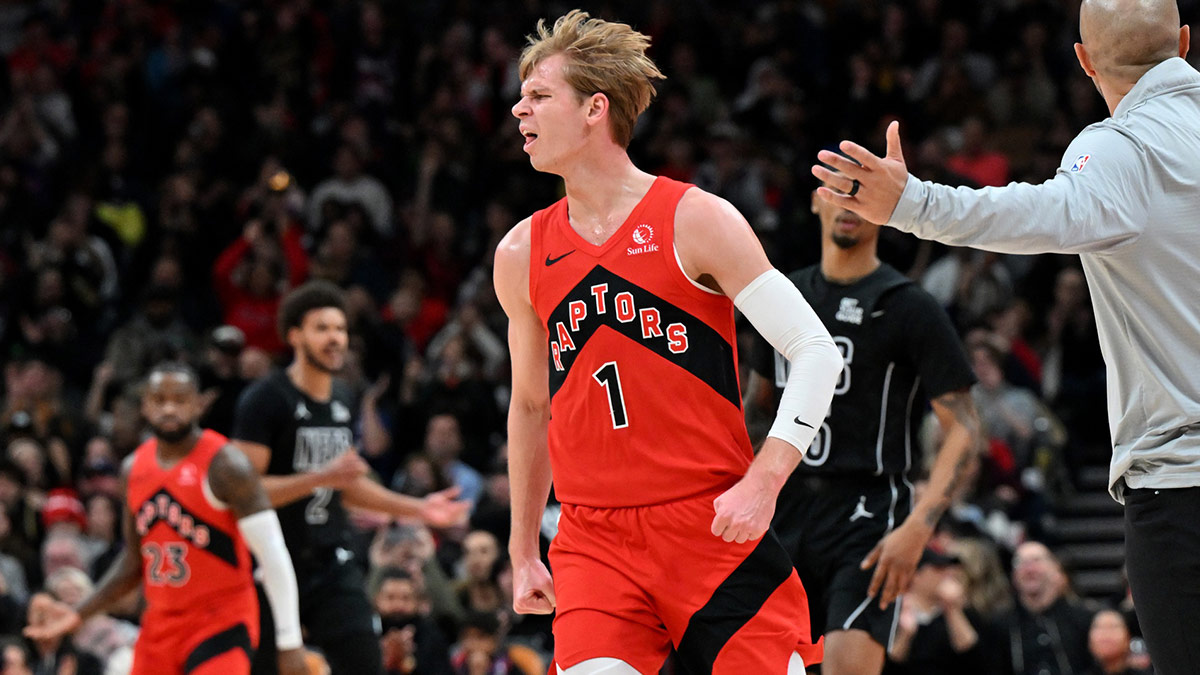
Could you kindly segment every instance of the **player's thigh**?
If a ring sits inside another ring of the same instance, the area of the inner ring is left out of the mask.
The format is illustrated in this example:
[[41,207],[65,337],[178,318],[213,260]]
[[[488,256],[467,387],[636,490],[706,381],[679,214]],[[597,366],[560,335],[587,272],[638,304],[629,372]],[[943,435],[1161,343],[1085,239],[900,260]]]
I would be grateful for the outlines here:
[[183,675],[249,675],[251,668],[251,658],[245,651],[234,649],[213,657],[199,664],[191,670],[185,670]]
[[566,669],[556,666],[557,675],[641,675],[638,670],[623,660],[605,657],[590,659]]
[[259,643],[252,660],[252,667],[251,671],[253,675],[277,675],[278,670],[275,640],[275,629],[272,610],[262,585],[255,584],[259,602]]
[[851,629],[830,631],[825,634],[825,650],[822,665],[822,675],[879,675],[882,670],[885,659],[885,649],[873,636],[863,630]]
[[360,673],[376,673],[382,671],[382,659],[378,636],[371,632],[358,632],[343,635],[332,642],[324,644],[318,643],[333,675],[356,675]]
[[[829,587],[826,592],[827,600],[827,619],[824,632],[827,636],[839,631],[860,631],[883,650],[889,645],[898,624],[899,603],[895,601],[882,610],[878,605],[878,596],[870,597],[869,587],[873,570],[862,570],[858,564],[845,564],[832,575]],[[837,645],[831,646],[827,641],[826,650],[837,649]]]
[[308,640],[325,650],[327,645],[334,644],[345,636],[362,634],[377,635],[375,610],[366,595],[365,582],[361,573],[355,568],[344,568],[337,576],[312,589],[302,601],[301,618]]
[[[640,617],[612,613],[608,610],[600,610],[578,608],[557,613],[553,625],[555,645],[555,665],[571,675],[587,675],[593,672],[609,674],[609,670],[593,670],[615,661],[625,664],[638,673],[658,673],[669,652],[670,640],[664,628]],[[624,672],[618,669],[610,671],[613,675]]]
[[160,675],[164,673],[169,673],[178,669],[178,658],[169,645],[153,642],[144,638],[139,638],[134,648],[130,675]]
[[[761,540],[744,545],[730,544],[708,533],[707,538],[697,538],[685,554],[695,574],[681,569],[674,584],[665,583],[656,599],[669,618],[667,625],[675,642],[678,655],[687,672],[782,674],[787,672],[793,652],[799,650],[808,662],[820,661],[820,648],[812,645],[806,594],[789,558],[771,530]],[[708,569],[719,570],[716,576],[707,575]]]
[[190,646],[185,653],[182,670],[183,674],[201,673],[208,675],[216,675],[220,673],[229,673],[239,675],[249,675],[254,651],[252,632],[246,624],[240,623],[210,634],[198,637],[195,644]]

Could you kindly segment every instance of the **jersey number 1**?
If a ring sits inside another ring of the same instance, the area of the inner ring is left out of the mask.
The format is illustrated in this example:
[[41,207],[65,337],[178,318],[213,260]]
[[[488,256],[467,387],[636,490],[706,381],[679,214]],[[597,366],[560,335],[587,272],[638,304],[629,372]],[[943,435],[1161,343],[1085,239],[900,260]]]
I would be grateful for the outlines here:
[[614,429],[620,429],[628,427],[628,420],[621,387],[619,372],[616,362],[607,362],[593,374],[593,378],[605,389],[608,397],[612,424]]

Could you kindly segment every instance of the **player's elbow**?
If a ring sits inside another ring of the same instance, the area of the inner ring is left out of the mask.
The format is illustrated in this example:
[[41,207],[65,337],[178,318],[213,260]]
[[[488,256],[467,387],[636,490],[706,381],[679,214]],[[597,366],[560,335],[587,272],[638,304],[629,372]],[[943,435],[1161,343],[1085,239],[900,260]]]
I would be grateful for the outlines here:
[[538,396],[520,396],[514,395],[510,403],[510,416],[530,421],[539,421],[548,420],[550,416],[550,401],[548,397]]
[[820,384],[827,387],[831,390],[835,387],[844,367],[844,360],[840,351],[830,336],[826,334],[811,338],[804,350],[811,354],[811,359],[816,366],[814,370],[820,377]]

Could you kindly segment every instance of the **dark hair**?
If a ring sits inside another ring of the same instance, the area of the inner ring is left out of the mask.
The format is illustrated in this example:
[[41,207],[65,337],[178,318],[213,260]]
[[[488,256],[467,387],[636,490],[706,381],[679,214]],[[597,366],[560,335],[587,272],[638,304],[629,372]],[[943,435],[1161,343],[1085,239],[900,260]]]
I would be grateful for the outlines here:
[[6,457],[0,458],[0,476],[5,476],[22,487],[26,486],[27,480],[24,471],[14,462]]
[[184,362],[180,361],[164,361],[153,366],[147,375],[146,380],[147,385],[156,374],[167,375],[179,375],[190,380],[198,391],[200,387],[200,379],[198,374],[191,366]]
[[335,308],[345,314],[346,310],[342,291],[336,284],[322,280],[315,280],[301,285],[286,295],[280,306],[278,320],[278,329],[281,337],[286,343],[288,331],[293,328],[299,328],[307,314],[312,311],[327,308]]
[[461,623],[461,630],[472,629],[478,630],[489,635],[498,636],[500,629],[500,622],[498,617],[494,613],[475,611],[468,611],[463,619]]
[[413,577],[408,571],[400,567],[393,566],[389,566],[380,571],[379,578],[379,586],[381,587],[386,582],[391,580],[408,581],[412,581]]

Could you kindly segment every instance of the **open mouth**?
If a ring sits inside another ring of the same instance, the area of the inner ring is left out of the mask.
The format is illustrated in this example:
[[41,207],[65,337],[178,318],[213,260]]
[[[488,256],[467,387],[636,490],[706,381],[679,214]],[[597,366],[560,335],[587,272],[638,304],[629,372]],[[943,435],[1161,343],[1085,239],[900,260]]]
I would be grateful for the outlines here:
[[524,148],[527,150],[533,143],[537,138],[537,134],[529,131],[521,131],[525,139]]

